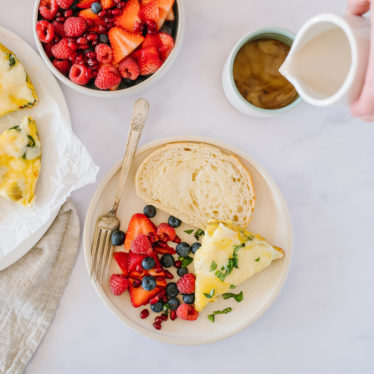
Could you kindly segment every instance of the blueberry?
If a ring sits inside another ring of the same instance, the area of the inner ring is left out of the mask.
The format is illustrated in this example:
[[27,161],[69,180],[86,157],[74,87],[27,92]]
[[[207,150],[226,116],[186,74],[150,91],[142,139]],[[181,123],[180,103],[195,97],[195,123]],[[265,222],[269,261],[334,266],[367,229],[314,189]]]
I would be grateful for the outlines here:
[[201,247],[201,243],[197,242],[196,242],[192,244],[191,249],[192,253],[194,253],[195,254],[197,250]]
[[173,216],[169,216],[168,221],[168,223],[171,227],[176,228],[180,226],[182,221],[177,218]]
[[184,303],[189,304],[193,304],[195,300],[195,296],[193,292],[192,294],[185,294],[183,295],[183,299]]
[[153,312],[158,313],[162,311],[163,307],[163,303],[160,301],[156,302],[155,304],[151,304],[151,306],[150,307]]
[[161,262],[162,266],[167,268],[173,266],[174,264],[174,259],[172,255],[170,254],[164,254],[161,258]]
[[100,43],[108,44],[109,43],[109,39],[107,35],[105,34],[99,34],[98,39]]
[[148,270],[152,269],[155,265],[155,261],[153,257],[145,257],[142,261],[142,265],[143,269]]
[[120,246],[124,244],[125,238],[125,234],[123,231],[119,230],[115,230],[112,234],[111,237],[111,241],[113,246]]
[[189,254],[191,249],[187,242],[180,242],[176,247],[176,251],[179,256],[183,257],[187,257]]
[[182,268],[178,268],[177,271],[178,276],[181,277],[188,273],[188,269],[185,267],[180,267]]
[[142,280],[142,286],[144,290],[149,291],[150,291],[156,288],[156,279],[152,276],[146,275]]
[[171,35],[172,35],[172,28],[169,26],[165,24],[164,24],[160,30],[160,32],[165,33]]
[[93,4],[92,2],[91,9],[94,14],[97,14],[101,12],[102,11],[102,7],[100,2],[94,2]]
[[168,306],[170,310],[173,310],[177,309],[180,304],[179,300],[176,298],[170,298],[168,301]]
[[147,216],[145,217],[151,218],[155,216],[156,214],[156,208],[152,205],[146,205],[143,210],[143,213]]
[[166,287],[166,292],[167,296],[172,298],[176,296],[179,292],[176,283],[172,282],[170,283],[168,283]]

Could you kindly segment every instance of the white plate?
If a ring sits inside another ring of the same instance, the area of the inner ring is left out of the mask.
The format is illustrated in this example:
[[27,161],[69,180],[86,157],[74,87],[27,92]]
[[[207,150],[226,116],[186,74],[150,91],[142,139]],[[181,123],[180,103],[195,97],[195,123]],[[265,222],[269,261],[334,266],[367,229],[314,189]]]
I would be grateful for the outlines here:
[[[125,230],[132,215],[137,212],[142,212],[145,203],[136,194],[134,186],[134,176],[139,165],[150,153],[162,145],[170,142],[181,141],[193,141],[209,143],[219,147],[224,151],[237,154],[252,174],[256,195],[256,205],[253,218],[249,226],[250,231],[261,234],[273,244],[283,248],[286,256],[235,289],[235,293],[243,290],[244,300],[237,304],[233,299],[225,300],[221,299],[207,306],[200,314],[199,318],[194,322],[180,320],[163,322],[162,330],[155,330],[152,325],[155,314],[151,312],[150,316],[143,320],[139,318],[139,314],[143,307],[135,309],[131,305],[128,291],[120,296],[114,296],[110,293],[108,284],[102,285],[94,282],[94,287],[104,303],[121,321],[145,335],[158,340],[175,344],[202,344],[216,341],[225,338],[238,332],[252,323],[265,312],[275,299],[282,287],[290,267],[292,251],[292,228],[287,206],[281,193],[276,184],[257,162],[243,152],[231,146],[215,140],[198,137],[174,137],[154,141],[140,148],[135,156],[125,188],[118,212],[118,216],[121,222],[121,228]],[[84,250],[87,268],[89,268],[90,249],[93,232],[97,218],[103,213],[109,211],[112,205],[119,176],[120,161],[106,176],[99,186],[92,199],[87,214],[84,230]],[[207,319],[207,315],[215,310],[224,308],[229,306],[233,307],[233,311],[226,315],[218,315],[214,324]],[[183,233],[188,227],[184,224],[176,230],[183,240],[193,243],[193,236]],[[168,216],[159,210],[153,220],[156,224],[166,221]],[[111,266],[111,272],[120,272],[114,260]]]
[[[38,82],[43,82],[43,85],[48,89],[49,93],[59,106],[61,113],[71,127],[71,121],[69,111],[64,97],[60,87],[52,74],[45,65],[39,55],[24,41],[14,33],[0,26],[0,42],[9,49],[13,51],[17,57],[20,59],[38,92]],[[0,271],[11,265],[24,255],[37,243],[47,230],[57,214],[59,209],[52,213],[50,218],[45,224],[30,237],[22,243],[10,253],[0,258]],[[40,96],[39,100],[44,100]]]

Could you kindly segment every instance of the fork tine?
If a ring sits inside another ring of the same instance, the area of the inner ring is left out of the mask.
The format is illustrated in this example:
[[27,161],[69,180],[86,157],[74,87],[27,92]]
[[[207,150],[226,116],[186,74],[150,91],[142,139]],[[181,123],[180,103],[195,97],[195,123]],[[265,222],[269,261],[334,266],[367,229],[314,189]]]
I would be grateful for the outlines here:
[[104,279],[102,279],[106,282],[108,278],[108,275],[110,266],[113,253],[114,248],[111,244],[110,247],[108,251],[107,252],[108,254],[106,259],[106,263],[104,275]]
[[101,282],[101,278],[103,259],[105,254],[106,248],[106,243],[108,234],[108,230],[103,230],[102,236],[101,237],[100,244],[99,249],[100,247],[100,252],[98,255],[98,262],[96,268],[96,275],[97,273],[96,279],[100,282]]
[[95,280],[97,272],[96,273],[97,263],[97,259],[99,248],[100,240],[102,232],[102,229],[98,228],[96,228],[91,248],[91,252],[90,271],[90,279],[91,277],[94,281]]
[[112,248],[110,241],[110,233],[108,230],[108,235],[107,235],[105,243],[103,249],[103,253],[101,266],[100,273],[100,282],[103,283],[106,279],[106,277],[105,277],[107,265],[109,261],[111,252],[111,246]]

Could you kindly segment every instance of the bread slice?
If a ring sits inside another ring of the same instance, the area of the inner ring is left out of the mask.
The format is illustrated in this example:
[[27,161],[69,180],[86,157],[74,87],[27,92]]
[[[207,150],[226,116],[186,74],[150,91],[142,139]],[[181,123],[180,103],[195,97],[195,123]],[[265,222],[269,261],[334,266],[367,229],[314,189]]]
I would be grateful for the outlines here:
[[236,156],[222,152],[217,147],[203,143],[187,142],[178,142],[165,145],[152,152],[142,163],[137,171],[135,180],[137,195],[147,202],[189,224],[203,229],[211,219],[215,219],[223,221],[230,221],[242,227],[246,227],[250,221],[255,202],[255,193],[250,173],[239,160]]

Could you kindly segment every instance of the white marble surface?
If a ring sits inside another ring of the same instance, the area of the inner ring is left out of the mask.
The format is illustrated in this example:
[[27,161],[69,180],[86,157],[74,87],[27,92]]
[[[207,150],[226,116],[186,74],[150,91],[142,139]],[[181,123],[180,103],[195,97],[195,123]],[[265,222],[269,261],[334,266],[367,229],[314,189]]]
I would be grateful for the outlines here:
[[[218,138],[243,149],[263,165],[278,183],[288,202],[293,222],[295,243],[293,263],[285,287],[272,307],[255,324],[233,337],[211,345],[192,347],[171,346],[153,341],[124,326],[104,307],[91,286],[85,267],[82,249],[52,325],[26,372],[32,374],[144,372],[148,369],[154,373],[177,372],[182,373],[225,372],[237,367],[237,372],[266,373],[373,373],[374,325],[373,271],[374,259],[374,196],[374,126],[351,118],[348,111],[314,108],[305,104],[280,117],[262,120],[248,118],[233,109],[226,100],[221,89],[220,76],[224,60],[236,40],[249,30],[270,25],[284,27],[295,31],[311,16],[324,11],[344,12],[345,0],[272,0],[198,1],[186,0],[185,4],[187,24],[185,41],[179,58],[168,74],[158,83],[142,94],[152,103],[149,119],[141,144],[168,135],[200,135]],[[71,113],[75,132],[87,147],[100,167],[98,182],[123,153],[133,98],[103,100],[86,97],[63,86]],[[31,0],[3,0],[0,24],[17,33],[33,46],[31,14],[33,5]],[[83,223],[88,204],[96,186],[91,185],[73,194]]]

